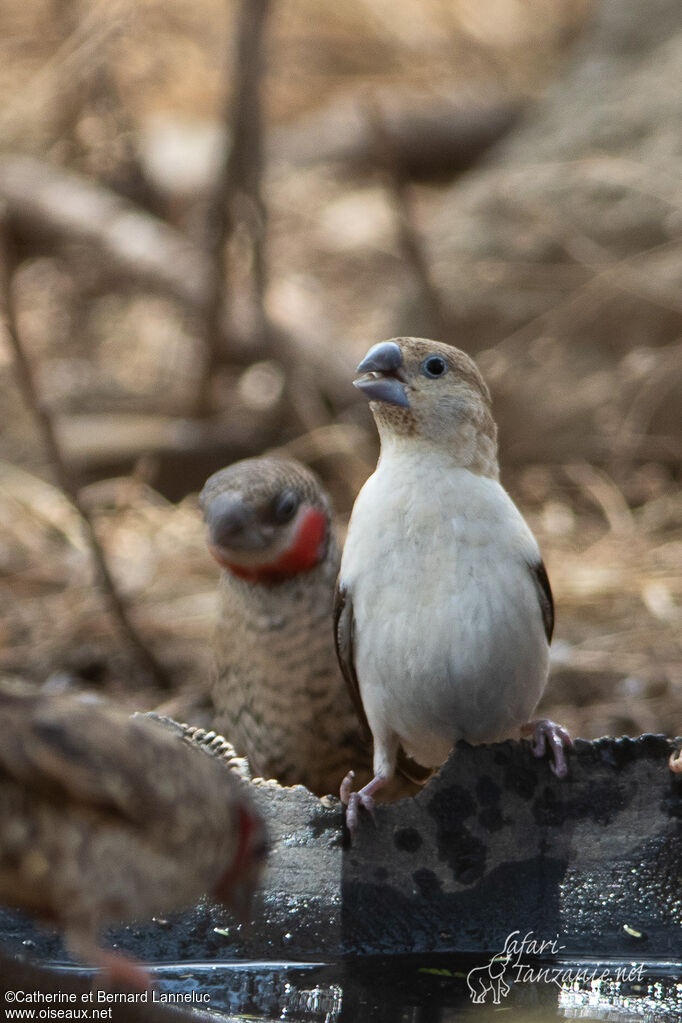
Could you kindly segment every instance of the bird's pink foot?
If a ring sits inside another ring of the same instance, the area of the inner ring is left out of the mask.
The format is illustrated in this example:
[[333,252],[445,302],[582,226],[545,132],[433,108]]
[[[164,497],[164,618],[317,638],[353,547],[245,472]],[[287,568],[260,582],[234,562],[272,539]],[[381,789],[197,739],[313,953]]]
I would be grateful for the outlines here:
[[374,815],[375,804],[373,794],[387,783],[387,779],[380,775],[376,776],[365,786],[357,792],[352,791],[352,786],[355,776],[354,771],[350,770],[342,782],[340,788],[340,800],[346,807],[346,824],[352,839],[357,827],[360,808],[364,807],[370,814]]
[[532,735],[531,746],[533,754],[538,758],[543,757],[549,750],[550,760],[550,768],[556,776],[561,778],[567,776],[568,768],[565,752],[572,749],[573,743],[568,731],[562,726],[555,723],[548,719],[540,719],[522,726],[521,735]]
[[669,757],[669,767],[672,772],[677,774],[682,773],[682,750],[678,750]]
[[102,972],[96,980],[97,985],[110,989],[138,992],[147,991],[151,985],[151,980],[149,975],[140,964],[119,954],[99,949],[96,964]]

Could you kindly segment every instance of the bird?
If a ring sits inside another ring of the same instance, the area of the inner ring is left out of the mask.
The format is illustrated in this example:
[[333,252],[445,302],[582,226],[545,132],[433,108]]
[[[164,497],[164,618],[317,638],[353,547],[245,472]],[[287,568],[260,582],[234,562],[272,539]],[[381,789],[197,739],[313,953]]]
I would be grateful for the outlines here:
[[277,457],[258,457],[241,460],[211,475],[199,496],[207,526],[209,550],[221,567],[219,615],[214,637],[215,667],[212,726],[225,735],[241,756],[246,756],[254,774],[288,785],[302,784],[318,796],[338,792],[340,782],[354,762],[362,776],[371,777],[371,748],[357,717],[335,655],[332,624],[332,607],[340,554],[332,526],[332,504],[318,477],[296,460]]
[[204,894],[231,907],[239,919],[247,919],[267,852],[267,830],[244,785],[221,761],[179,739],[154,722],[132,716],[96,695],[67,692],[54,694],[5,682],[0,688],[0,718],[4,724],[0,750],[0,902],[29,913],[63,931],[66,948],[74,959],[103,970],[106,982],[144,991],[150,978],[137,962],[98,945],[100,931],[114,923],[140,921],[193,906]]
[[547,681],[554,609],[550,584],[536,540],[512,499],[499,482],[496,425],[492,415],[490,392],[474,360],[456,347],[422,338],[399,337],[373,345],[357,368],[356,386],[368,399],[381,441],[378,465],[357,496],[351,515],[335,593],[334,628],[338,659],[359,713],[366,719],[373,738],[373,779],[357,792],[350,772],[339,789],[351,835],[356,829],[361,806],[373,812],[375,796],[394,775],[399,749],[425,767],[435,769],[445,761],[458,740],[479,744],[522,734],[531,734],[533,752],[541,757],[549,746],[554,773],[564,777],[571,740],[566,729],[546,719],[530,721]]

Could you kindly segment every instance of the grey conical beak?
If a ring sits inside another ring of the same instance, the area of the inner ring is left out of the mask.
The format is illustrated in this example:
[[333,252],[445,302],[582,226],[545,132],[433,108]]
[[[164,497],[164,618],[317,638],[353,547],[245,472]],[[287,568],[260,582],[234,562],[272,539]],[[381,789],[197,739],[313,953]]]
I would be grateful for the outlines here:
[[205,510],[205,516],[209,529],[209,542],[211,547],[224,550],[262,550],[272,539],[258,524],[251,505],[237,491],[229,491],[217,495]]
[[405,388],[406,377],[403,367],[403,357],[399,345],[393,341],[385,341],[374,345],[357,367],[357,372],[362,375],[353,382],[355,387],[361,390],[371,401],[379,401],[403,407],[410,407]]

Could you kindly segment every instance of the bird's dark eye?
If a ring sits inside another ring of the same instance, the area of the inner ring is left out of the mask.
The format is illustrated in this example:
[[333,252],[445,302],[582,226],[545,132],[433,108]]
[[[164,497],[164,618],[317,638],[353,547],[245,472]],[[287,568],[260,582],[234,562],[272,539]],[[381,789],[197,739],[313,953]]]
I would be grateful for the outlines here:
[[425,375],[432,378],[436,378],[442,376],[447,370],[447,363],[443,357],[436,355],[431,355],[425,360],[422,367]]
[[274,517],[277,522],[283,524],[291,520],[299,505],[299,500],[295,492],[290,490],[284,490],[277,498],[274,505]]

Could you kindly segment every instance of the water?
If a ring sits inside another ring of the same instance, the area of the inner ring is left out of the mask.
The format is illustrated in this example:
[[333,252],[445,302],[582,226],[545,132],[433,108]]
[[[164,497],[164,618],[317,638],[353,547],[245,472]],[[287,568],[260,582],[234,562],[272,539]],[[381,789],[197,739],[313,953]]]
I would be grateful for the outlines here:
[[[222,1023],[276,1023],[462,1023],[492,1021],[534,1023],[564,1019],[607,1020],[616,1023],[670,1023],[682,1021],[682,962],[572,962],[536,963],[527,968],[523,977],[508,976],[497,989],[498,979],[473,964],[448,957],[395,957],[388,959],[365,957],[332,964],[283,962],[199,963],[156,967],[153,971],[157,1000],[173,999],[182,993],[194,999],[183,1007],[207,1012]],[[479,1004],[472,1003],[472,991],[484,998]]]

